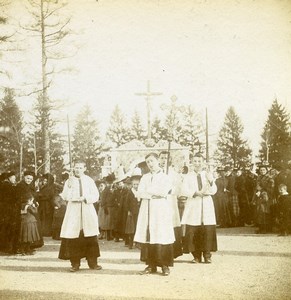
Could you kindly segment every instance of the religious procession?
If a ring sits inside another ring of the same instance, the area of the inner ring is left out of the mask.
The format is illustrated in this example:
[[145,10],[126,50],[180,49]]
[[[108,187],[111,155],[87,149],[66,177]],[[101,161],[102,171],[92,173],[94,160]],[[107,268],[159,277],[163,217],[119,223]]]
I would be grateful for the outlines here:
[[70,173],[63,173],[63,180],[58,184],[52,174],[37,176],[31,171],[24,172],[23,181],[17,182],[15,173],[11,172],[1,174],[0,245],[1,251],[13,255],[33,255],[37,249],[44,245],[43,236],[61,241],[58,258],[71,261],[70,273],[79,271],[82,258],[86,258],[89,269],[101,271],[102,267],[98,262],[100,255],[99,241],[104,239],[113,243],[123,243],[129,249],[140,248],[140,259],[147,267],[140,271],[140,275],[156,273],[160,267],[163,276],[168,276],[176,258],[190,252],[193,256],[192,263],[197,264],[201,263],[210,264],[212,253],[218,250],[216,228],[249,226],[257,228],[256,233],[264,234],[273,232],[280,236],[286,236],[291,233],[291,176],[290,163],[279,171],[264,164],[259,165],[256,174],[251,168],[240,169],[220,166],[214,169],[199,152],[190,157],[189,165],[175,171],[170,151],[161,151],[160,153],[150,152],[126,174],[123,166],[99,180],[95,181],[86,174],[86,161],[76,160]]

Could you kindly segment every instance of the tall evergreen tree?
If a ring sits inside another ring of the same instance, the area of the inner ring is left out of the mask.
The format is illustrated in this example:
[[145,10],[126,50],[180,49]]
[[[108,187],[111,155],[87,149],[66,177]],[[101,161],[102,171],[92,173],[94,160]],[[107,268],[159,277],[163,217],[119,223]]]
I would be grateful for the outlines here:
[[132,122],[130,130],[130,139],[135,139],[140,141],[144,141],[146,137],[146,132],[142,125],[141,120],[139,113],[135,110],[132,118]]
[[83,159],[86,161],[86,165],[88,173],[92,176],[97,176],[100,172],[101,165],[100,164],[100,154],[102,149],[102,145],[98,127],[98,123],[92,114],[92,109],[87,105],[85,105],[77,116],[77,120],[74,132],[72,146],[73,144],[73,159]]
[[126,120],[123,114],[118,105],[116,105],[111,115],[110,121],[110,125],[107,131],[107,137],[118,147],[123,144],[124,144],[130,140],[130,137],[129,128],[127,127]]
[[152,127],[152,138],[156,144],[158,142],[161,140],[167,140],[168,138],[168,133],[167,129],[163,124],[161,120],[156,115],[153,120]]
[[236,113],[233,107],[230,107],[227,112],[225,116],[224,123],[220,131],[218,140],[217,145],[218,148],[215,154],[217,159],[221,164],[225,165],[229,164],[230,165],[239,167],[243,167],[250,162],[251,156],[251,151],[247,144],[247,140],[243,140],[241,136],[243,132],[243,126],[239,117]]
[[[30,162],[30,166],[36,167],[37,173],[47,173],[47,161],[49,158],[50,164],[50,172],[59,176],[61,174],[63,167],[63,158],[64,152],[62,139],[61,135],[57,133],[55,129],[56,123],[53,119],[51,115],[52,107],[45,104],[45,101],[41,94],[40,94],[37,99],[34,109],[35,121],[32,125],[32,133],[28,136],[31,152],[30,157],[31,159],[33,156],[33,161]],[[45,146],[45,141],[47,132],[50,142],[50,146],[48,154]],[[45,131],[43,129],[44,124],[49,124]],[[34,151],[34,155],[31,155],[33,153]]]
[[262,139],[260,153],[261,159],[264,161],[268,161],[272,165],[276,165],[280,163],[285,163],[291,160],[291,145],[290,122],[290,118],[288,114],[283,106],[279,104],[277,99],[275,99],[272,104],[271,108],[269,109],[269,113],[268,118],[265,124],[262,135]]
[[191,105],[188,105],[184,107],[184,111],[182,113],[182,128],[178,138],[178,141],[181,145],[190,147],[190,150],[193,154],[197,148],[195,143],[199,142],[198,135],[200,135],[204,130],[202,125],[202,121],[200,116],[196,113],[194,109]]
[[22,119],[22,115],[17,104],[15,100],[15,95],[13,90],[5,87],[4,92],[4,96],[0,103],[0,164],[6,169],[14,169],[14,171],[18,171],[22,160],[22,132],[23,126]]

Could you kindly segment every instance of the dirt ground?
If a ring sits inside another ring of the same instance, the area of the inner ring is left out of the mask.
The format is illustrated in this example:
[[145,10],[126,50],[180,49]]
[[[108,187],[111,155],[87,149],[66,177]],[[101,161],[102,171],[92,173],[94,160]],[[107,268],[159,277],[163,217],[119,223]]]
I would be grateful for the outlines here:
[[101,256],[99,262],[104,269],[100,271],[89,270],[85,260],[82,261],[81,270],[75,273],[69,273],[69,262],[58,260],[59,241],[55,241],[49,238],[45,238],[45,246],[37,251],[33,256],[0,256],[0,299],[134,299],[265,299],[291,299],[291,236],[285,237],[279,237],[275,235],[253,235],[254,228],[234,228],[230,229],[218,229],[218,243],[219,251],[213,254],[212,264],[191,264],[191,255],[184,255],[176,259],[170,275],[166,277],[162,276],[160,271],[156,274],[142,276],[137,273],[145,267],[139,259],[139,249],[129,250],[122,242],[100,241]]

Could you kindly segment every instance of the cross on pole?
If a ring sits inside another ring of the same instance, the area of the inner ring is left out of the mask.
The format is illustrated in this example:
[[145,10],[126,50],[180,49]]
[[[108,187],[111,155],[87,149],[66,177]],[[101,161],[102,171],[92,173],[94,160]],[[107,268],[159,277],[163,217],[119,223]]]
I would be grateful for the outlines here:
[[146,100],[147,104],[147,122],[148,138],[150,141],[151,137],[151,127],[150,110],[150,105],[151,97],[155,96],[162,95],[162,93],[156,92],[151,92],[150,87],[150,81],[147,81],[147,91],[142,93],[135,93],[135,95],[140,96],[144,96]]

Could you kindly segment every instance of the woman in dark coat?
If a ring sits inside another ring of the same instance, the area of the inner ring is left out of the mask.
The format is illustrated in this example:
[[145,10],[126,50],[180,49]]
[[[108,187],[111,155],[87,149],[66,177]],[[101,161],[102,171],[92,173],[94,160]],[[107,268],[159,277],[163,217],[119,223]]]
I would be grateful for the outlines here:
[[[18,203],[20,203],[20,208],[22,203],[28,199],[25,199],[26,195],[29,194],[33,195],[34,199],[34,203],[36,207],[38,207],[36,187],[35,188],[36,181],[34,172],[29,171],[25,171],[23,180],[17,184],[16,188],[17,198]],[[40,240],[36,243],[31,244],[31,248],[35,248],[42,247],[44,243],[43,240],[41,230],[41,226],[40,219],[38,213],[36,213],[35,217],[37,220],[38,229],[40,237]],[[19,231],[20,229],[20,221],[19,223]]]
[[16,193],[16,178],[15,173],[11,172],[5,174],[5,178],[1,185],[1,215],[0,238],[0,250],[11,254],[15,254],[17,250],[18,232],[20,221],[20,207],[17,202]]
[[225,172],[224,168],[218,168],[217,171],[219,175],[215,182],[217,187],[217,191],[213,198],[214,198],[214,202],[216,215],[217,224],[221,227],[229,227],[231,224],[230,204],[229,195],[229,191],[227,190],[228,184],[228,179],[229,178],[225,177]]
[[45,236],[51,236],[52,234],[52,227],[54,208],[54,199],[56,192],[55,186],[54,183],[54,177],[50,174],[48,173],[42,176],[42,185],[38,194],[39,208],[39,215],[41,223],[42,235]]

